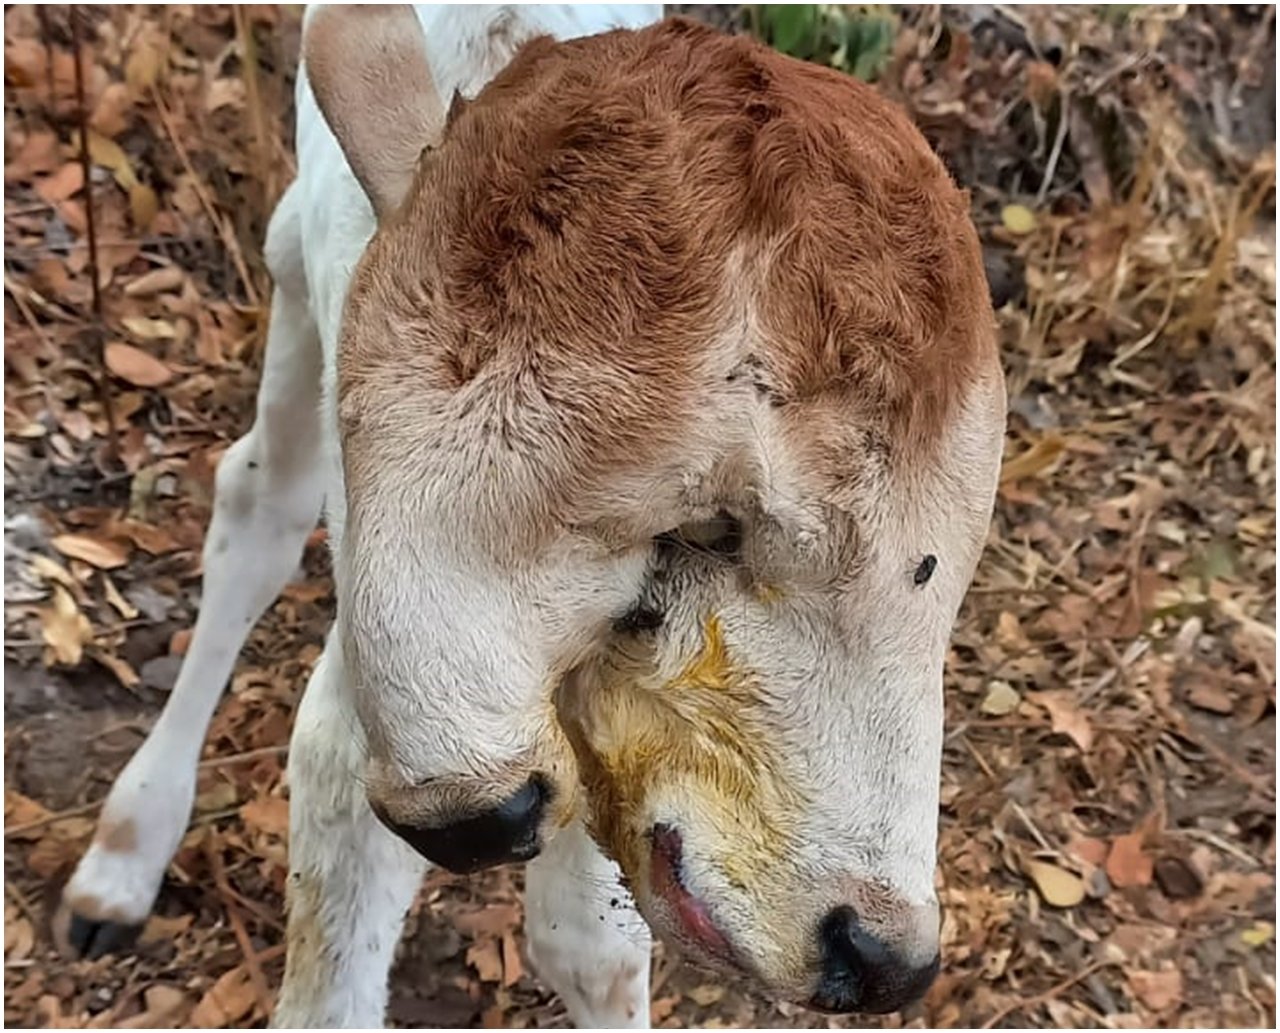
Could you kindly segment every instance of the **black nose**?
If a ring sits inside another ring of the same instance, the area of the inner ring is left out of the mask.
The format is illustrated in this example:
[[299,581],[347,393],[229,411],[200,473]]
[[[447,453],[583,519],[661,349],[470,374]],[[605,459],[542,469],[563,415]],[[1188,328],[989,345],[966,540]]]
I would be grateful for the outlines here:
[[551,788],[541,776],[534,775],[519,791],[495,808],[444,826],[428,827],[409,825],[393,820],[378,807],[374,811],[387,827],[430,861],[454,873],[467,873],[506,863],[528,861],[540,852],[539,831],[545,805],[551,795]]
[[824,919],[820,931],[823,966],[823,974],[810,1005],[820,1010],[840,1013],[857,1012],[881,1014],[896,1011],[921,997],[931,984],[939,969],[938,956],[923,966],[910,964],[883,941],[866,930],[851,908],[842,907],[834,910]]

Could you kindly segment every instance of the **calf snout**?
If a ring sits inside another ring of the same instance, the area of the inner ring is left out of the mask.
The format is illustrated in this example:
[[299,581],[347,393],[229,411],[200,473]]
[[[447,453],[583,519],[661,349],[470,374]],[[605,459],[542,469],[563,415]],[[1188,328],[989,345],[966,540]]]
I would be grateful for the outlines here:
[[896,1011],[919,999],[932,983],[939,969],[939,956],[936,949],[936,936],[928,937],[929,943],[892,943],[881,934],[872,932],[851,907],[841,906],[829,913],[821,923],[820,932],[822,974],[811,1005],[820,1010],[839,1013],[857,1012],[881,1014]]
[[463,810],[453,806],[444,814],[432,816],[407,801],[403,791],[389,800],[370,789],[369,805],[384,825],[430,861],[452,872],[467,873],[507,863],[528,861],[539,854],[542,844],[542,826],[552,794],[551,785],[540,775],[534,774],[513,792],[498,798],[497,802]]

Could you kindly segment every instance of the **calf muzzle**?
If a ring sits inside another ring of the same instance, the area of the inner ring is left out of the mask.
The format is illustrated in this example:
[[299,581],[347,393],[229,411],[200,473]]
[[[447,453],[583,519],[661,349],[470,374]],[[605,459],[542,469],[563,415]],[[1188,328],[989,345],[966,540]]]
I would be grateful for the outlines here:
[[432,827],[407,824],[392,819],[385,810],[374,803],[374,812],[389,829],[430,861],[452,872],[468,873],[507,863],[529,861],[541,851],[540,826],[552,792],[549,785],[540,775],[534,775],[514,794],[495,807],[444,825]]

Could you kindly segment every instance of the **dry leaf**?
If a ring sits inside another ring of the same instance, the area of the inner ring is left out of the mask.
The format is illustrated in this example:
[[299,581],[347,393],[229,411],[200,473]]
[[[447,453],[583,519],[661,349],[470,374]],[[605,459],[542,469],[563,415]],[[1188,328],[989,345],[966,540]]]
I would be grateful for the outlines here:
[[725,993],[724,987],[716,984],[703,984],[690,989],[685,995],[699,1005],[705,1007],[712,1005],[722,999]]
[[172,371],[163,362],[138,348],[119,342],[113,342],[106,345],[105,354],[107,368],[114,375],[136,386],[145,387],[158,387],[168,382],[172,377]]
[[1143,835],[1140,831],[1116,837],[1108,855],[1105,868],[1107,875],[1113,886],[1122,888],[1148,885],[1152,880],[1154,869],[1153,859],[1143,850]]
[[236,76],[216,79],[210,83],[205,100],[205,111],[211,113],[225,106],[244,107],[246,96],[246,85],[242,77]]
[[106,601],[117,611],[124,620],[134,620],[139,614],[138,609],[121,595],[112,580],[104,573],[102,577]]
[[90,652],[91,657],[97,662],[110,671],[125,688],[134,688],[140,681],[140,677],[130,664],[122,658],[100,649],[95,649]]
[[56,205],[68,199],[83,187],[83,171],[79,162],[68,162],[52,175],[37,180],[34,186],[35,192],[42,200],[51,205]]
[[1052,729],[1055,733],[1064,734],[1073,740],[1083,753],[1087,753],[1092,748],[1094,733],[1087,714],[1077,704],[1074,693],[1069,690],[1054,690],[1034,693],[1030,695],[1032,701],[1046,710],[1050,716]]
[[4,954],[6,963],[23,959],[29,955],[34,944],[34,930],[30,922],[24,917],[13,917],[6,913],[4,927]]
[[1012,204],[1004,206],[1001,212],[1001,219],[1004,226],[1009,232],[1018,235],[1025,235],[1034,231],[1038,223],[1035,214],[1028,208],[1022,205]]
[[509,987],[515,985],[521,978],[523,974],[523,965],[519,949],[512,931],[509,930],[503,933],[501,940],[501,950],[503,969],[503,977],[502,986]]
[[1050,468],[1062,454],[1065,448],[1065,439],[1054,433],[1042,438],[1024,452],[1004,462],[1000,475],[1001,484],[1036,475]]
[[129,188],[129,198],[131,218],[135,227],[141,232],[145,232],[150,228],[158,213],[160,205],[159,200],[153,188],[143,182],[135,182]]
[[31,555],[31,568],[40,577],[45,580],[61,584],[73,592],[78,592],[80,588],[79,584],[66,568],[52,559],[37,553]]
[[1229,715],[1233,712],[1235,704],[1234,698],[1220,686],[1202,682],[1194,686],[1187,695],[1188,702],[1199,709],[1222,715]]
[[205,994],[196,1006],[190,1018],[191,1025],[196,1028],[224,1028],[249,1014],[256,1000],[253,984],[246,967],[242,964],[222,975]]
[[125,295],[131,297],[148,297],[157,294],[175,291],[181,288],[186,278],[186,273],[178,266],[167,266],[154,269],[131,280],[124,288]]
[[69,533],[56,536],[51,539],[52,546],[62,554],[82,561],[102,570],[114,569],[125,565],[128,559],[129,549],[117,541],[85,533]]
[[195,916],[191,912],[180,915],[169,917],[154,914],[149,916],[139,938],[139,944],[148,944],[174,940],[192,926]]
[[112,527],[113,532],[128,538],[137,546],[153,556],[170,552],[180,547],[179,543],[170,532],[161,527],[138,520],[129,519],[114,523]]
[[474,969],[482,982],[489,983],[497,983],[501,981],[503,973],[503,967],[500,948],[498,940],[486,937],[473,943],[466,951],[466,963]]
[[266,796],[249,801],[240,808],[240,815],[247,825],[263,833],[281,838],[287,838],[289,826],[289,816],[288,801],[282,797]]
[[147,89],[156,83],[163,68],[165,59],[165,42],[152,35],[147,35],[140,38],[125,65],[125,80],[130,88],[139,93]]
[[109,169],[122,189],[128,191],[138,181],[129,158],[122,148],[114,141],[97,132],[90,131],[88,135],[88,148],[90,159],[94,164]]
[[29,838],[37,838],[43,834],[43,829],[34,829],[29,832],[15,834],[12,830],[18,827],[46,820],[51,812],[39,802],[14,790],[5,789],[4,819],[6,837]]
[[1132,971],[1127,974],[1127,980],[1134,995],[1147,1007],[1155,1011],[1163,1011],[1180,1002],[1183,990],[1183,981],[1181,972],[1176,967],[1161,972],[1147,971]]
[[987,693],[980,706],[980,711],[984,714],[995,716],[1005,716],[1016,710],[1021,700],[1019,693],[1006,682],[997,680],[990,683]]
[[1079,877],[1052,864],[1032,859],[1023,860],[1022,869],[1033,881],[1043,899],[1050,905],[1061,908],[1069,908],[1077,905],[1085,898],[1085,884]]
[[1240,936],[1241,941],[1247,946],[1254,949],[1263,946],[1274,938],[1276,928],[1270,923],[1258,921],[1249,928],[1243,931]]
[[82,658],[84,646],[93,641],[93,630],[89,621],[80,611],[71,595],[60,585],[54,585],[54,606],[40,610],[42,640],[51,648],[55,662],[67,666],[76,666]]
[[176,329],[172,323],[166,320],[139,316],[121,318],[121,323],[128,332],[136,338],[144,341],[170,339],[174,338],[176,334]]
[[157,984],[148,987],[143,993],[145,1008],[142,1012],[116,1024],[116,1028],[137,1029],[180,1028],[185,1024],[181,1022],[181,1014],[188,1004],[188,998],[180,989],[162,984]]

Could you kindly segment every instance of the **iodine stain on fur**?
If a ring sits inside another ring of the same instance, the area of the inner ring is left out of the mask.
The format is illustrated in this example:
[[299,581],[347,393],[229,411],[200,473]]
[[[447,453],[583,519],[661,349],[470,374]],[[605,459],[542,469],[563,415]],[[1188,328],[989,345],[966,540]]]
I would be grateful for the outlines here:
[[700,854],[710,854],[735,886],[749,887],[786,859],[792,840],[790,816],[803,813],[803,797],[784,775],[777,747],[754,717],[759,704],[760,686],[755,674],[736,662],[718,616],[704,619],[701,646],[675,677],[664,681],[657,674],[654,656],[636,653],[635,643],[613,651],[561,695],[560,718],[576,753],[588,803],[588,824],[595,839],[620,865],[629,880],[648,872],[649,834],[655,799],[684,813],[696,826],[688,830]]

